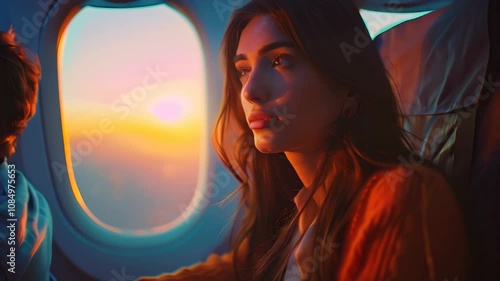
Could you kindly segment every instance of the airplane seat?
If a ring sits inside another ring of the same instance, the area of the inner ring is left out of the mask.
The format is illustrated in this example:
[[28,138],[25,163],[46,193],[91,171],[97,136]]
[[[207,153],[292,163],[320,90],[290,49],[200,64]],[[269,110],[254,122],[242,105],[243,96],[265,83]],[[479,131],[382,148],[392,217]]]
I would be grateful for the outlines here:
[[[486,17],[488,0],[470,1],[455,1],[418,18],[400,24],[378,35],[374,40],[391,79],[395,87],[395,91],[404,119],[404,128],[416,137],[412,139],[415,149],[412,154],[421,155],[433,162],[449,181],[464,207],[466,199],[465,195],[470,176],[477,105],[484,82],[489,53],[489,46]],[[408,7],[415,11],[421,2],[421,12],[429,8],[427,0],[415,1],[406,0],[401,2],[403,7],[406,2],[411,3]],[[409,154],[410,162],[419,162],[419,158]],[[396,12],[405,12],[405,8],[400,8]],[[370,0],[379,4],[382,0]]]
[[[493,52],[499,45],[490,47],[491,27],[500,25],[488,19],[488,0],[450,1],[445,5],[439,6],[440,0],[430,1],[422,0],[416,1],[404,0],[395,12],[416,11],[427,11],[431,1],[436,3],[432,12],[420,17],[400,24],[378,35],[374,40],[391,79],[404,116],[404,128],[416,137],[412,138],[415,149],[411,155],[404,157],[411,162],[420,162],[416,154],[431,160],[446,177],[454,191],[464,214],[467,230],[469,234],[470,261],[469,280],[491,280],[492,276],[500,277],[500,268],[493,263],[499,260],[498,237],[498,220],[493,217],[500,203],[497,192],[500,167],[500,141],[497,122],[500,118],[500,88],[491,72]],[[361,3],[380,11],[387,11],[388,0],[367,0]],[[488,33],[488,22],[490,26],[490,37]],[[498,57],[496,68],[498,74]],[[492,85],[497,87],[493,92]]]
[[500,222],[495,215],[500,213],[500,196],[499,192],[500,184],[500,132],[499,128],[500,116],[500,18],[493,15],[494,11],[500,10],[500,2],[490,0],[488,13],[488,24],[490,43],[490,55],[486,75],[488,76],[482,94],[485,98],[480,101],[477,111],[476,125],[472,166],[472,174],[469,195],[470,199],[468,220],[472,223],[469,231],[472,245],[471,252],[473,261],[471,270],[474,274],[475,280],[496,280],[500,274],[500,268],[497,264],[500,259]]

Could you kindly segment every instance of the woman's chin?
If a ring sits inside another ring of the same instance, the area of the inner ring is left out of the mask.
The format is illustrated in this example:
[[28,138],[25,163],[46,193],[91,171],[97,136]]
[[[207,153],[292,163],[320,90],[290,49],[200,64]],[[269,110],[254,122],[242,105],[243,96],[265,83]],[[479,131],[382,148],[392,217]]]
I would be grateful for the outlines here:
[[257,150],[258,150],[262,153],[278,153],[283,151],[283,140],[273,134],[263,134],[257,135],[258,134],[254,135],[255,146]]
[[282,151],[277,147],[274,145],[268,143],[264,144],[262,143],[260,144],[256,144],[256,149],[262,153],[268,154],[271,153],[278,153]]

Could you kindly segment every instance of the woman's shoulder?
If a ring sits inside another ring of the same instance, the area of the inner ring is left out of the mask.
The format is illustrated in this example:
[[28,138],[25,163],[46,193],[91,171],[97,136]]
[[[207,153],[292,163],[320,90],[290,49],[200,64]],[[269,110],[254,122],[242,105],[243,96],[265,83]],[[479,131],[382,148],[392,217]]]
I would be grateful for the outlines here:
[[395,168],[382,169],[372,174],[366,182],[363,188],[364,192],[367,192],[373,196],[382,194],[386,197],[391,198],[390,194],[394,194],[394,198],[399,198],[423,193],[428,196],[451,195],[451,188],[447,181],[437,169],[426,165],[409,165],[405,166],[401,165]]
[[[370,276],[397,276],[397,278],[387,278],[392,280],[443,280],[452,276],[463,276],[461,269],[465,268],[466,239],[462,216],[453,192],[443,176],[433,168],[421,165],[408,167],[380,170],[370,176],[361,190],[354,205],[354,213],[346,234],[345,263],[341,272],[342,276],[352,276],[342,280],[372,280]],[[428,268],[430,276],[435,275],[434,279],[420,275],[427,274],[424,268]],[[415,277],[411,279],[413,272]]]
[[389,187],[406,186],[414,184],[430,183],[434,182],[436,184],[447,185],[446,180],[436,168],[426,165],[400,165],[397,167],[381,169],[373,173],[366,182],[366,186],[382,186]]
[[435,169],[431,167],[423,165],[406,166],[402,166],[395,168],[379,170],[370,176],[361,190],[357,200],[356,214],[364,213],[365,216],[383,216],[384,214],[399,215],[407,214],[420,210],[428,209],[432,212],[435,210],[445,208],[458,209],[458,206],[455,195],[444,177]]

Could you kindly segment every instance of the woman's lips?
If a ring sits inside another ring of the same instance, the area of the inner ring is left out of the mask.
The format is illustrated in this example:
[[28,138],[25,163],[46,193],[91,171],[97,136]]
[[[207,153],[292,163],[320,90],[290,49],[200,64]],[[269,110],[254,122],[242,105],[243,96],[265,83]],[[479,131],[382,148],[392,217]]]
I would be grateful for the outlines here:
[[249,125],[250,129],[261,129],[267,127],[267,125],[270,121],[270,119],[261,119],[259,120],[251,121]]
[[272,118],[272,115],[266,112],[262,111],[254,111],[252,112],[251,112],[248,118],[248,121],[250,129],[261,129],[267,127]]

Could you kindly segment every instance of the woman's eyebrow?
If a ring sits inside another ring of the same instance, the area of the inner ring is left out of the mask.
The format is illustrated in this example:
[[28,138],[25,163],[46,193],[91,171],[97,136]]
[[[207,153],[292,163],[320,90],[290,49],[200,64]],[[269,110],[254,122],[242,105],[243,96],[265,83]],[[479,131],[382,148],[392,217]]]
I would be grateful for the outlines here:
[[[262,55],[265,53],[278,48],[283,47],[295,48],[295,44],[293,42],[285,41],[280,41],[278,42],[271,43],[267,45],[266,45],[259,50],[257,54]],[[241,60],[247,60],[247,56],[244,54],[236,54],[233,60],[233,64]]]

